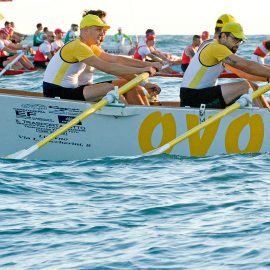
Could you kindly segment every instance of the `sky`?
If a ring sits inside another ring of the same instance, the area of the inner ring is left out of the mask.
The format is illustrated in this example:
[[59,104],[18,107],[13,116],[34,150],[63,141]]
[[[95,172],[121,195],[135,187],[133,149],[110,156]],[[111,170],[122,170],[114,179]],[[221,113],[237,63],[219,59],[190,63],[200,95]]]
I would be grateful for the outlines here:
[[107,23],[112,27],[107,34],[111,35],[116,32],[118,27],[122,27],[124,33],[129,34],[140,35],[144,34],[146,29],[150,28],[154,29],[157,35],[188,35],[201,34],[202,31],[206,30],[213,34],[214,30],[215,22],[221,14],[228,13],[234,16],[238,22],[242,24],[246,35],[265,34],[270,34],[269,14],[270,8],[270,0],[256,0],[256,6],[254,1],[240,0],[195,0],[191,1],[183,0],[168,0],[164,1],[142,0],[14,0],[11,2],[0,2],[0,13],[5,17],[0,23],[3,26],[5,20],[10,21],[14,21],[16,26],[16,31],[27,34],[33,34],[36,29],[36,24],[40,22],[51,30],[61,28],[64,32],[68,31],[72,23],[79,24],[84,9],[101,9],[107,11]]

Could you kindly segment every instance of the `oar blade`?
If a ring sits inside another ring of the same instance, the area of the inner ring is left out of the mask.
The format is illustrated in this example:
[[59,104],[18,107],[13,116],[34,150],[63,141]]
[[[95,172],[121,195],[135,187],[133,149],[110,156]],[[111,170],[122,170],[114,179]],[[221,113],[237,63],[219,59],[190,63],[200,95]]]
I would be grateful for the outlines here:
[[28,153],[26,149],[22,149],[24,150],[21,150],[15,153],[7,155],[7,156],[4,157],[7,159],[24,159],[27,155],[28,157]]
[[148,152],[143,154],[143,156],[152,156],[161,154],[167,151],[171,146],[169,143],[166,144],[160,147]]
[[4,157],[7,159],[23,159],[25,158],[35,151],[39,148],[37,144],[34,145],[27,149],[23,149],[14,153],[10,154]]

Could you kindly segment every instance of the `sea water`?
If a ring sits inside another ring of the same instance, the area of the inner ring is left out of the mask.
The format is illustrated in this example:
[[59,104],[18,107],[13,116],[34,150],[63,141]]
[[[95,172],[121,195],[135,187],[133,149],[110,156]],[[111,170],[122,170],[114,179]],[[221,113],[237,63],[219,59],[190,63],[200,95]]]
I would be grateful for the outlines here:
[[[5,269],[181,269],[232,269],[239,270],[270,269],[270,154],[225,155],[197,158],[170,157],[165,155],[137,158],[109,157],[79,161],[33,161],[0,159],[0,268]],[[43,72],[38,72],[0,78],[0,88],[28,90],[41,93]],[[157,45],[162,51],[180,55],[186,45],[191,42],[191,36],[158,36]],[[179,100],[180,78],[160,78],[156,77],[152,79],[162,87],[161,100]],[[239,50],[239,55],[249,58],[256,45],[267,37],[263,36],[250,36]],[[98,71],[96,79],[101,81],[112,77]]]

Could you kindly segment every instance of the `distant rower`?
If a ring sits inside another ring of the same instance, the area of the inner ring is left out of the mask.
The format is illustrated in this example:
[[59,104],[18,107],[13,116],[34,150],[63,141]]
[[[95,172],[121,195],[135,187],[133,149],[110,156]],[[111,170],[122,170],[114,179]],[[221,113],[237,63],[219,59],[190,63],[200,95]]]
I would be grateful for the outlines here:
[[265,60],[266,56],[270,55],[270,39],[262,41],[262,43],[257,47],[253,53],[252,57],[251,55],[251,60],[261,64],[265,64]]

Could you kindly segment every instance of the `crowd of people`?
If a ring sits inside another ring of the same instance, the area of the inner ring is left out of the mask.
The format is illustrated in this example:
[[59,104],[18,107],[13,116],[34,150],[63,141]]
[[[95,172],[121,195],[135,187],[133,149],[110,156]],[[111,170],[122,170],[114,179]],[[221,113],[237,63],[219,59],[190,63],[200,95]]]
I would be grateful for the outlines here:
[[[110,27],[106,21],[106,12],[101,10],[86,10],[79,25],[74,23],[66,33],[60,28],[51,31],[40,23],[36,24],[36,30],[33,36],[33,46],[36,48],[33,63],[24,55],[14,65],[14,69],[28,69],[41,68],[45,69],[43,85],[44,95],[48,97],[58,97],[68,99],[91,101],[99,100],[116,86],[122,86],[138,74],[149,72],[152,76],[164,65],[180,65],[184,73],[180,91],[181,106],[199,107],[203,103],[209,108],[224,108],[234,102],[242,95],[248,93],[251,89],[255,90],[259,87],[252,80],[253,76],[259,77],[263,81],[267,81],[270,76],[270,68],[264,64],[265,57],[270,54],[270,40],[265,40],[256,47],[250,61],[238,56],[236,51],[246,38],[242,27],[231,14],[223,14],[217,19],[212,40],[208,31],[203,31],[201,35],[193,35],[191,43],[184,49],[182,55],[178,57],[163,52],[155,47],[156,35],[154,29],[147,29],[144,38],[136,44],[132,57],[126,57],[105,52],[102,47],[107,31]],[[6,21],[4,27],[0,29],[0,68],[4,68],[8,64],[22,51],[32,50],[31,46],[22,46],[20,42],[28,36],[17,32],[14,23]],[[161,90],[159,86],[149,81],[135,87],[121,98],[121,102],[128,104],[149,105],[149,101],[146,95],[157,96]],[[248,79],[240,81],[217,85],[218,77],[225,69],[242,72],[241,76]],[[116,80],[99,83],[93,83],[95,69],[117,76]],[[122,32],[120,26],[113,38],[118,47],[123,46],[126,40],[131,46],[133,43],[132,38]],[[268,103],[262,98],[256,102],[259,107],[269,107]],[[172,72],[172,68],[167,68],[167,72]]]
[[18,59],[18,61],[13,63],[13,67],[16,69],[34,69],[34,65],[29,60],[26,56],[22,55],[19,59],[18,55],[22,53],[22,51],[29,51],[31,46],[23,45],[19,44],[27,35],[22,34],[15,31],[15,26],[14,22],[10,22],[6,21],[4,24],[4,27],[0,29],[0,68],[3,68],[12,63],[16,59]]

